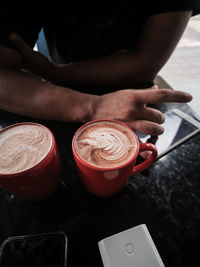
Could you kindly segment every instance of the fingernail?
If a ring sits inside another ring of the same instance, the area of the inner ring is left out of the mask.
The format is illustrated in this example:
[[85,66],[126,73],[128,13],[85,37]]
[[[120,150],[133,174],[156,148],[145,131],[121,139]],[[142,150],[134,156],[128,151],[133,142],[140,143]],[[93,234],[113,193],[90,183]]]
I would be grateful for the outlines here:
[[146,159],[153,153],[149,151],[144,151],[146,152],[141,152],[140,155],[143,159]]
[[192,100],[193,98],[191,94],[187,93],[185,93],[185,98],[187,102],[188,100],[188,102]]
[[157,85],[153,85],[152,88],[153,89],[158,89],[158,86]]

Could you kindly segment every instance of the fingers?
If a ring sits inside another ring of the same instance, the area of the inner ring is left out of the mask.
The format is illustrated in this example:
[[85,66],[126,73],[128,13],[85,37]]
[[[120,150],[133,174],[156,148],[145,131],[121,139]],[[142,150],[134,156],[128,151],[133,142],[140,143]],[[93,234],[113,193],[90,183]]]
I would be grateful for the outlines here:
[[[147,159],[152,153],[151,151],[144,151],[139,153],[140,155],[143,159]],[[138,139],[140,143],[142,143],[140,139]]]
[[138,119],[142,118],[140,119],[150,121],[160,124],[161,124],[165,121],[165,117],[164,117],[163,113],[158,110],[151,108],[146,107],[142,108],[139,114]]
[[170,89],[156,89],[158,90],[152,89],[148,89],[150,90],[142,90],[134,91],[135,97],[137,97],[138,102],[143,103],[148,103],[155,104],[165,102],[178,102],[183,103],[188,102],[192,100],[192,96],[189,94],[184,92],[172,90]]
[[17,48],[18,49],[23,53],[31,51],[29,50],[31,49],[32,50],[26,43],[22,38],[21,36],[15,33],[11,33],[10,35],[10,39],[14,44]]
[[160,125],[154,122],[143,120],[137,120],[133,122],[126,122],[127,125],[134,130],[136,130],[142,133],[147,134],[154,136],[156,136],[162,134],[164,132],[164,128]]

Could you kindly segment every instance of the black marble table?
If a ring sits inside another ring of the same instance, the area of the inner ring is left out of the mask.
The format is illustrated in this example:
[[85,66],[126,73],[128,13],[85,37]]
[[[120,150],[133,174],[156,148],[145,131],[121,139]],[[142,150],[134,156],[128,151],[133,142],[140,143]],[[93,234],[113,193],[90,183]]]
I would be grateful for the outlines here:
[[[63,230],[68,238],[68,267],[88,266],[97,267],[103,266],[97,244],[99,240],[111,235],[143,223],[146,224],[165,265],[169,267],[200,266],[200,134],[198,134],[157,161],[147,170],[130,178],[125,187],[113,197],[103,198],[96,197],[89,193],[82,184],[77,174],[71,148],[72,136],[81,125],[77,123],[66,123],[40,120],[19,116],[6,112],[0,111],[0,127],[3,128],[14,123],[26,121],[32,121],[44,124],[51,129],[55,136],[61,156],[62,166],[62,180],[55,193],[47,199],[39,202],[32,202],[26,201],[9,194],[0,186],[0,242],[2,243],[6,238],[17,235],[36,234]],[[173,105],[163,105],[159,108],[164,111],[173,107]],[[186,105],[178,105],[186,112],[190,112]]]

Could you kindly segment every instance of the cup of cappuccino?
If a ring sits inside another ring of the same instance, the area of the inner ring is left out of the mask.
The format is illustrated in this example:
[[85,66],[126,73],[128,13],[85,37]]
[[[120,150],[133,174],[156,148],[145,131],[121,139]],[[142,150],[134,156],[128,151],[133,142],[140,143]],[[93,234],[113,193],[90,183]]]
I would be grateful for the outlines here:
[[[75,161],[81,180],[88,190],[95,195],[104,197],[113,195],[114,194],[121,190],[126,183],[130,176],[142,171],[151,166],[157,157],[157,149],[153,144],[147,143],[140,143],[135,133],[125,124],[118,121],[110,120],[96,120],[85,124],[77,130],[72,141],[72,149]],[[144,151],[150,151],[152,152],[148,158],[143,162],[137,165],[135,165],[139,153]]]
[[0,185],[12,194],[23,199],[33,201],[38,201],[48,197],[54,192],[60,180],[61,174],[61,166],[59,153],[54,136],[48,128],[40,124],[28,122],[12,125],[0,131]]

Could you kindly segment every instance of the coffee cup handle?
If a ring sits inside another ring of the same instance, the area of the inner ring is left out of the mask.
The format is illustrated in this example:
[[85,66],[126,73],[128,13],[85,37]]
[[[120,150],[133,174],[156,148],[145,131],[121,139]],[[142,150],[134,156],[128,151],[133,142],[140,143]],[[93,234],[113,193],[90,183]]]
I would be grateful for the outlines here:
[[152,154],[143,162],[135,166],[134,167],[132,171],[132,174],[135,174],[143,171],[151,166],[155,160],[156,160],[157,156],[158,153],[156,148],[153,144],[149,143],[140,143],[139,152],[140,153],[146,151],[152,151]]

